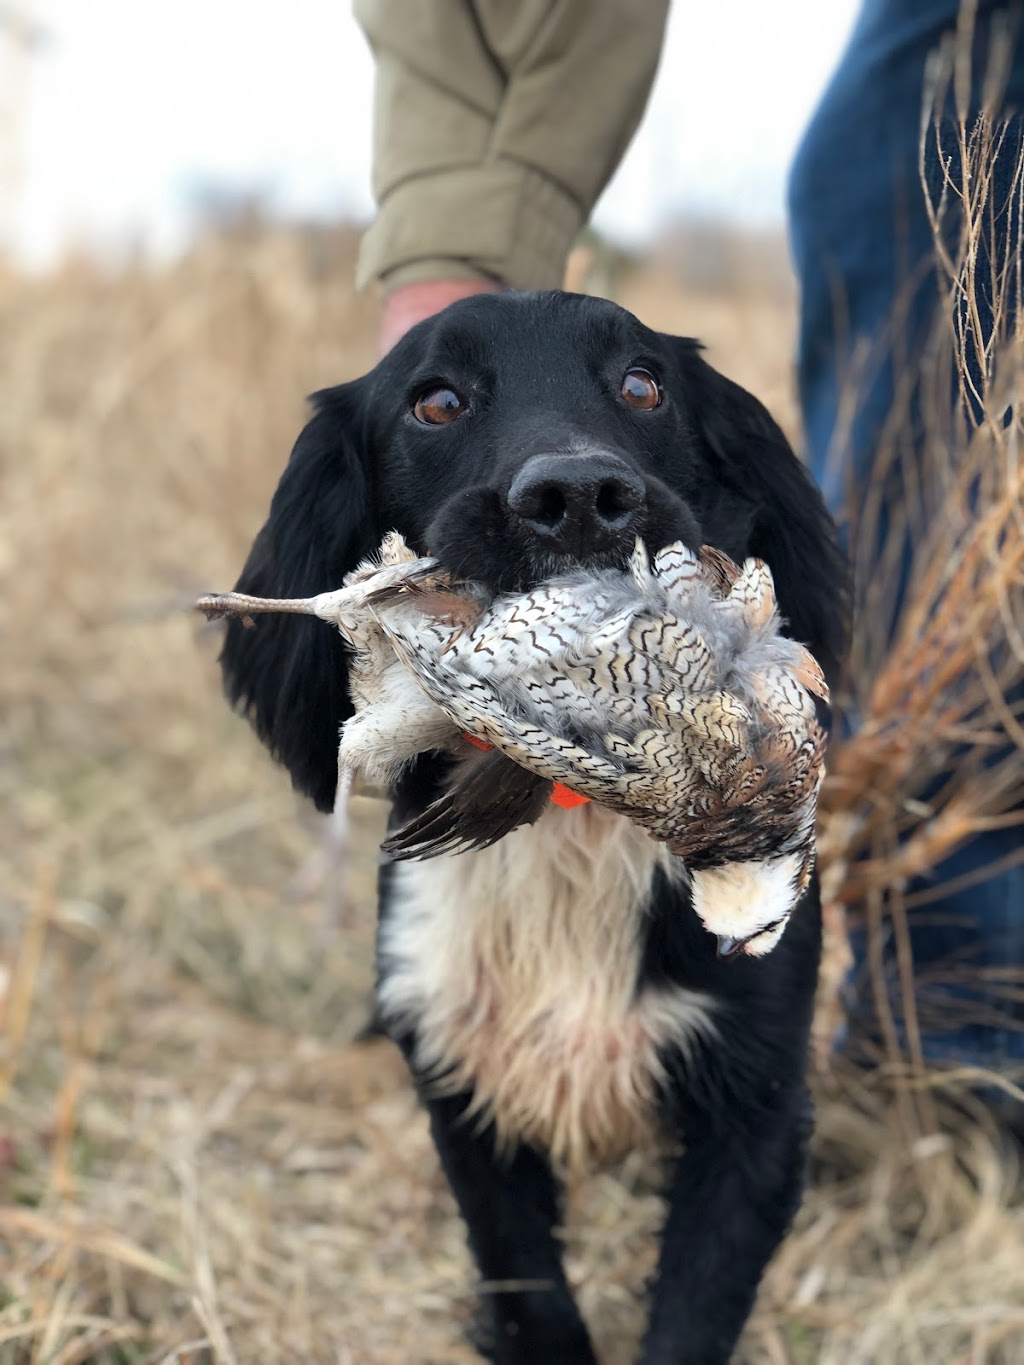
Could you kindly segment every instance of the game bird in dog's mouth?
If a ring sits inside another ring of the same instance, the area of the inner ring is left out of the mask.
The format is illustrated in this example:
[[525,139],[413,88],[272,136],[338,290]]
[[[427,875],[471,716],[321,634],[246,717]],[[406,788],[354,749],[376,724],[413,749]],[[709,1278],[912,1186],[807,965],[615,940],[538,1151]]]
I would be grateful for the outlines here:
[[459,580],[433,560],[416,557],[396,532],[386,537],[375,560],[362,562],[340,589],[304,599],[266,599],[231,593],[200,598],[199,607],[211,615],[288,611],[314,615],[336,626],[355,653],[349,677],[356,715],[344,725],[338,755],[341,793],[352,773],[385,783],[423,751],[450,750],[463,761],[455,781],[426,811],[393,834],[384,848],[398,859],[485,847],[542,814],[553,794],[562,805],[588,799],[632,819],[684,860],[690,876],[694,908],[724,954],[766,954],[777,944],[813,870],[816,800],[823,774],[825,735],[815,702],[829,699],[821,669],[806,647],[783,636],[770,571],[759,559],[739,567],[718,550],[671,544],[651,558],[639,539],[625,569],[566,572],[523,594],[493,596],[478,584]]

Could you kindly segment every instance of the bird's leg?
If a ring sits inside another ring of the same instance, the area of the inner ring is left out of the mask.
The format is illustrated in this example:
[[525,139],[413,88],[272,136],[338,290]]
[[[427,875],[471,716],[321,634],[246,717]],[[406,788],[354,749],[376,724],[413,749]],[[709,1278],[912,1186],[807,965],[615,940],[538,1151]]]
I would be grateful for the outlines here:
[[204,595],[197,600],[196,608],[205,613],[208,619],[212,620],[227,616],[249,617],[254,614],[281,613],[317,615],[318,597],[284,599],[264,598],[236,592],[227,593]]
[[352,908],[350,892],[351,852],[351,824],[349,814],[349,800],[355,775],[339,750],[337,787],[333,809],[327,823],[324,840],[325,888],[323,911],[319,935],[322,940],[328,939],[347,924]]

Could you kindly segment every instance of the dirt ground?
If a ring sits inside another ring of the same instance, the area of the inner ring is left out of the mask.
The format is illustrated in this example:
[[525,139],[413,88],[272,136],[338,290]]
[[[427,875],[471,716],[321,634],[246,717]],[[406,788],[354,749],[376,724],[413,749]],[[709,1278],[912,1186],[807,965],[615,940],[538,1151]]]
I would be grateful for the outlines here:
[[[359,1041],[370,1011],[373,853],[380,806],[359,802],[358,906],[343,933],[325,925],[322,827],[219,696],[218,633],[187,610],[195,594],[232,584],[302,419],[305,393],[361,372],[373,362],[375,302],[352,293],[353,234],[247,228],[205,239],[183,262],[159,271],[75,261],[45,279],[0,274],[0,1363],[323,1362],[435,1365],[476,1359],[463,1340],[473,1289],[461,1229],[399,1059],[386,1041]],[[819,1112],[813,1182],[794,1231],[770,1269],[739,1357],[751,1365],[957,1365],[1024,1362],[1024,1220],[1013,1157],[977,1106],[954,1121],[950,1086],[938,1091],[938,1122],[915,1128],[885,1082],[842,1075],[831,1063],[816,1078]],[[615,296],[650,324],[703,337],[713,362],[759,394],[793,433],[794,298],[778,244],[708,239],[703,283],[662,260],[640,267],[602,255],[590,260],[589,285]],[[660,1206],[651,1172],[631,1163],[573,1192],[566,1235],[568,1268],[607,1365],[623,1365],[635,1353]]]

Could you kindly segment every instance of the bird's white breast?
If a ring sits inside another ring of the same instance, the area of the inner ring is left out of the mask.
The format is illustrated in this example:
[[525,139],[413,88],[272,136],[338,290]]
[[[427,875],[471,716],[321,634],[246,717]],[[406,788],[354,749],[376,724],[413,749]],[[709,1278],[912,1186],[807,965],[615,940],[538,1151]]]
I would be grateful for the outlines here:
[[395,898],[382,931],[380,1004],[387,1020],[416,1029],[419,1067],[443,1079],[438,1083],[474,1093],[473,1110],[494,1122],[500,1143],[526,1141],[547,1149],[555,1160],[569,1167],[587,1166],[627,1150],[655,1130],[655,1102],[663,1048],[670,1041],[683,1048],[714,1031],[711,997],[677,987],[636,988],[645,909],[655,869],[680,878],[682,866],[645,833],[623,818],[589,805],[566,811],[553,807],[532,827],[517,830],[490,849],[399,866]]

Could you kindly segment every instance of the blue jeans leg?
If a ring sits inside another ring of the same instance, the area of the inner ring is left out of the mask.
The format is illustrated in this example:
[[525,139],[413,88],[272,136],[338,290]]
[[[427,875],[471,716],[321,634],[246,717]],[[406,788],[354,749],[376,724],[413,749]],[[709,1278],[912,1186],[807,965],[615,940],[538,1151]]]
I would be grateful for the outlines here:
[[[919,140],[927,56],[956,24],[958,0],[865,0],[855,30],[794,162],[789,193],[791,244],[801,289],[799,383],[809,462],[836,517],[870,486],[879,438],[894,405],[898,375],[913,373],[943,300],[933,266],[935,252],[919,179]],[[1018,866],[959,890],[952,888],[911,914],[912,936],[928,1056],[999,1067],[1024,1061],[1024,1006],[1012,999],[1014,982],[985,985],[986,968],[1009,974],[1024,961],[1024,869]],[[975,90],[981,89],[995,12],[1009,10],[1019,24],[1004,103],[1012,126],[997,168],[997,194],[1008,187],[1020,148],[1020,121],[1011,112],[1024,107],[1024,6],[1017,0],[995,4],[980,0],[972,60]],[[910,891],[921,894],[1013,854],[1021,846],[1019,828],[979,836]],[[858,356],[869,356],[851,422],[841,423],[841,403]],[[971,986],[953,985],[946,965],[952,963],[979,969]],[[913,400],[907,407],[904,449],[921,442]],[[875,547],[850,546],[856,560],[871,562]],[[898,477],[885,491],[890,501],[903,495]],[[983,326],[992,322],[982,298]],[[937,155],[928,175],[939,175]],[[1024,991],[1023,967],[1015,991]]]

